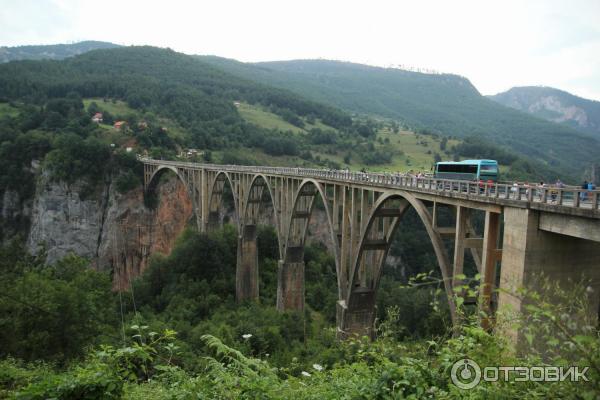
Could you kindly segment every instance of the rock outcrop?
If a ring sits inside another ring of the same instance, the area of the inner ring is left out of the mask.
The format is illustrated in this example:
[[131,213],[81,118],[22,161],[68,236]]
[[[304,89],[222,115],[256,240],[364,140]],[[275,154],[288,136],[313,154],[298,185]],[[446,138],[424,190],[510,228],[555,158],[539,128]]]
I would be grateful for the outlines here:
[[192,204],[183,185],[178,179],[170,179],[158,187],[160,201],[155,210],[145,208],[142,188],[137,188],[124,194],[117,193],[110,181],[101,186],[96,193],[84,199],[80,197],[83,187],[82,183],[68,184],[61,182],[52,182],[43,174],[38,184],[31,217],[31,225],[27,243],[31,252],[38,252],[40,244],[46,247],[47,263],[53,263],[71,252],[91,260],[94,267],[101,270],[108,269],[112,271],[115,288],[127,288],[131,279],[139,275],[147,266],[150,255],[156,252],[170,253],[175,240],[185,227],[192,215]]
[[[30,229],[27,243],[31,252],[36,253],[40,245],[45,246],[47,253],[47,262],[52,263],[71,252],[89,259],[95,259],[97,254],[98,240],[102,226],[102,213],[107,206],[105,196],[92,195],[87,199],[81,199],[80,195],[83,191],[83,183],[77,183],[70,185],[63,182],[53,182],[46,173],[42,173],[37,184],[37,188],[33,204]],[[102,187],[102,191],[107,191],[110,187]]]

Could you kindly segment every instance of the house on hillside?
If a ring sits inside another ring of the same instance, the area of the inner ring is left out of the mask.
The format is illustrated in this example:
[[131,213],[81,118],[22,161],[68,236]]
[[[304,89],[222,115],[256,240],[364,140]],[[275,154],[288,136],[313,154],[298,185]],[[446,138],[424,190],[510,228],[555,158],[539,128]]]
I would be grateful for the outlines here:
[[96,113],[95,113],[91,120],[93,121],[91,122],[99,123],[103,122],[103,114],[99,112],[98,112]]
[[195,156],[200,156],[204,155],[204,152],[197,149],[190,148],[186,150],[188,151],[182,151],[179,153],[179,157],[184,158],[191,158]]
[[114,124],[113,128],[117,130],[121,130],[127,127],[127,122],[125,121],[116,121]]

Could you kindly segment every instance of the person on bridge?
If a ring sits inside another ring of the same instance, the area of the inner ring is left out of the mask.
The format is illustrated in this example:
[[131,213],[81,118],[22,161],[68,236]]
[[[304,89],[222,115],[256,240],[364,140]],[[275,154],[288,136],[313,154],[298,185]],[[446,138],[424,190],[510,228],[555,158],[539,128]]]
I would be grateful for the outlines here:
[[540,201],[543,201],[543,198],[546,186],[544,182],[542,181],[539,182],[537,193]]
[[485,192],[485,183],[484,181],[480,179],[479,182],[479,193],[482,194]]
[[487,181],[488,193],[494,193],[494,184],[493,180],[489,179]]
[[588,190],[588,184],[587,180],[584,180],[584,182],[581,187],[584,190],[580,192],[580,199],[582,202],[585,201],[585,200],[587,196],[586,190]]
[[558,192],[560,189],[564,188],[564,185],[560,179],[557,179],[555,186],[558,190],[551,190],[550,195],[551,193],[551,199],[552,203],[555,203],[557,198]]

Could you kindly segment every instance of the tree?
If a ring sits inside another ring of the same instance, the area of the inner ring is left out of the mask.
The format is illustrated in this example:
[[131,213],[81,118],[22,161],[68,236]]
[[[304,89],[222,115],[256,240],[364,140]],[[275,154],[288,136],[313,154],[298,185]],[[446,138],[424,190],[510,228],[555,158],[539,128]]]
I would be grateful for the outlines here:
[[440,143],[440,150],[445,151],[447,146],[448,139],[447,137],[443,137]]
[[117,318],[111,281],[107,273],[100,273],[90,268],[87,261],[76,256],[68,256],[51,266],[41,265],[23,253],[19,258],[20,267],[10,275],[6,270],[0,271],[0,288],[4,295],[0,305],[0,342],[0,355],[5,356],[9,354],[26,360],[44,359],[65,362],[69,359],[83,354],[86,346],[96,342],[105,334],[114,334]]

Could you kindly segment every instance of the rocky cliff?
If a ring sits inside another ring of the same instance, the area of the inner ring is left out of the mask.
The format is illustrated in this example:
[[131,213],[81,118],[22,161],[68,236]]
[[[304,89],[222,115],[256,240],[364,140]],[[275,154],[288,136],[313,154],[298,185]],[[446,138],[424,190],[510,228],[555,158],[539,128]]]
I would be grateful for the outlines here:
[[79,183],[71,185],[60,182],[52,182],[43,174],[39,181],[31,213],[31,226],[27,241],[29,249],[35,253],[41,244],[46,247],[48,263],[52,263],[71,252],[91,260],[94,267],[100,269],[109,269],[113,272],[115,288],[126,288],[132,278],[138,275],[146,268],[150,255],[156,252],[169,253],[176,239],[188,222],[192,214],[192,206],[183,185],[176,179],[169,180],[158,186],[160,200],[159,205],[153,211],[144,206],[142,187],[123,194],[117,193],[110,181],[99,187],[96,193],[85,199],[80,198],[83,184]]
[[566,124],[579,129],[600,134],[600,102],[579,97],[564,91],[549,87],[533,87],[515,87],[505,92],[488,97],[501,104],[536,116],[543,119],[553,122]]

